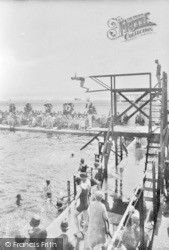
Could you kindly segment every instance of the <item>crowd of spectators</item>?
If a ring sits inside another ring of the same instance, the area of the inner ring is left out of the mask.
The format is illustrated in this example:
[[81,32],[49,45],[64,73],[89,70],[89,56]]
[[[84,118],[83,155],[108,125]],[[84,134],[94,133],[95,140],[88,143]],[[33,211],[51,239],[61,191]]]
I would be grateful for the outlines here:
[[[20,126],[39,127],[43,127],[49,129],[55,128],[60,129],[67,129],[84,130],[88,128],[89,126],[89,122],[88,115],[84,112],[73,112],[65,114],[63,111],[54,112],[56,111],[48,112],[39,111],[35,110],[35,111],[31,110],[30,112],[20,111],[11,112],[7,111],[1,111],[0,109],[0,124],[4,125],[15,126]],[[108,125],[108,121],[107,117],[103,115],[100,116],[96,114],[92,116],[92,122],[93,126],[100,127],[107,127]]]
[[[56,111],[58,112],[52,110],[52,104],[45,104],[45,111],[39,110],[34,110],[30,104],[26,104],[26,105],[23,111],[17,110],[13,103],[9,108],[9,110],[3,111],[0,110],[0,124],[4,125],[8,125],[12,127],[18,126],[41,127],[49,129],[57,128],[58,129],[64,129],[85,130],[88,128],[95,127],[99,127],[104,128],[109,127],[110,121],[110,117],[105,115],[101,115],[97,114],[96,109],[93,114],[85,110],[82,112],[75,112],[71,105],[64,106],[62,111]],[[116,124],[123,125],[127,125],[129,118],[127,114],[121,117],[118,112],[116,120],[114,120]],[[142,115],[138,114],[135,119],[135,124],[144,126],[145,121]],[[64,109],[68,107],[68,110]]]

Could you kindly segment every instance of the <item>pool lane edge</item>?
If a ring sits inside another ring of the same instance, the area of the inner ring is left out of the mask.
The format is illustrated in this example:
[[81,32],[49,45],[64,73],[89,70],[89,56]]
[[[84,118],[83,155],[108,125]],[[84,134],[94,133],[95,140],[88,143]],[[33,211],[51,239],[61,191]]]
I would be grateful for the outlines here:
[[87,131],[71,130],[57,130],[41,128],[37,128],[23,127],[16,127],[15,126],[14,131],[8,126],[0,125],[0,130],[2,131],[6,131],[17,132],[17,131],[26,132],[43,133],[50,134],[48,133],[53,134],[69,134],[73,135],[88,136],[94,136],[98,133],[91,131]]

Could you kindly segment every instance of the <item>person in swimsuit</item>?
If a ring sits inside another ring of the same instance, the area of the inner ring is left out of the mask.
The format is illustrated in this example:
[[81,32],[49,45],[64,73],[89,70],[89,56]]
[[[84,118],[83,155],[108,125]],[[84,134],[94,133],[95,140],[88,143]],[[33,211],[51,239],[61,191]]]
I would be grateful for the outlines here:
[[87,168],[89,167],[85,164],[85,162],[83,158],[80,160],[80,163],[78,171],[81,172],[87,172]]
[[158,84],[158,88],[161,88],[161,66],[158,60],[156,58],[155,63],[157,64],[156,73],[157,80]]
[[56,206],[58,210],[58,212],[61,212],[59,213],[63,212],[63,211],[67,206],[67,199],[65,200],[66,197],[64,196],[62,192],[59,194],[58,195],[56,205]]
[[19,193],[16,197],[16,204],[18,207],[22,205],[21,202],[22,198],[20,194]]
[[[87,180],[87,174],[85,173],[81,173],[79,178],[76,178],[77,187],[77,194],[75,198],[75,204],[76,206],[78,199],[79,201],[79,203],[74,213],[74,218],[77,229],[77,233],[74,235],[79,238],[83,238],[83,236],[86,231],[88,223],[89,218],[88,213],[89,200],[90,186],[89,182]],[[84,226],[82,231],[80,231],[79,221],[78,219],[78,215],[80,214],[83,213],[84,221]],[[78,179],[78,182],[77,180]],[[80,179],[82,180],[79,180]]]

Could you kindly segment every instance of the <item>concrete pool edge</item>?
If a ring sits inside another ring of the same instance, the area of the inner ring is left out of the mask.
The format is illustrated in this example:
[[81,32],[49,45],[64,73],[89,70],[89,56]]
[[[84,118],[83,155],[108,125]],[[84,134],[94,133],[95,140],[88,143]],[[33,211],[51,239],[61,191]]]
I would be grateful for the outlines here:
[[60,130],[54,129],[49,129],[37,127],[23,127],[25,126],[18,127],[14,127],[14,131],[13,131],[13,127],[11,130],[10,126],[6,125],[0,125],[0,130],[2,131],[6,131],[17,132],[17,131],[26,132],[43,133],[58,134],[69,134],[74,135],[91,136],[95,136],[97,133],[93,131],[85,130],[86,131],[76,130],[72,130],[64,129]]

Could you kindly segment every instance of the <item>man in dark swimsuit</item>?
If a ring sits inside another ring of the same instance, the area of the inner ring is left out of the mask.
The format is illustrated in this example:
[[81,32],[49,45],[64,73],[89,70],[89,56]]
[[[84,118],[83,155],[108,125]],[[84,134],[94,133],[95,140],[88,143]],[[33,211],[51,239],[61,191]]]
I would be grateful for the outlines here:
[[84,88],[85,78],[83,77],[77,77],[75,73],[75,76],[70,78],[72,79],[70,80],[80,80],[80,87],[81,87],[87,90],[88,92],[89,89],[85,87]]
[[[88,181],[87,180],[87,174],[85,173],[81,173],[80,175],[81,181],[77,187],[77,194],[75,200],[75,205],[79,199],[80,201],[74,213],[74,218],[76,226],[78,230],[75,236],[79,238],[83,238],[83,234],[86,232],[86,228],[88,223],[88,217],[89,219],[87,208],[88,210],[89,203],[89,199],[90,185]],[[82,213],[83,212],[84,220],[84,224],[83,233],[80,229],[78,217],[79,214]]]

